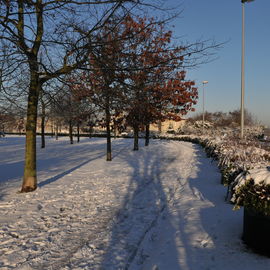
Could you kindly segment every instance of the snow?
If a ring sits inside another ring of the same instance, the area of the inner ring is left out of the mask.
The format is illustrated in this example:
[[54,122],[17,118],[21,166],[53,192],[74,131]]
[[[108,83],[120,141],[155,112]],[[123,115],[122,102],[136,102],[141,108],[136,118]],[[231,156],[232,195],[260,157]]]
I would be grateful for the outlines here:
[[264,167],[266,168],[261,168],[253,169],[249,170],[246,174],[241,174],[241,177],[244,181],[239,180],[243,183],[243,184],[249,180],[253,179],[254,180],[254,184],[266,184],[266,185],[270,184],[270,168],[268,167]]
[[132,139],[113,139],[113,161],[109,162],[105,161],[105,138],[83,138],[79,144],[70,145],[67,138],[61,138],[57,141],[52,138],[46,138],[46,148],[41,150],[38,142],[38,174],[39,186],[35,192],[24,194],[15,193],[20,189],[23,167],[24,145],[24,137],[16,136],[8,136],[0,140],[0,266],[1,270],[16,269],[20,270],[43,269],[71,270],[87,269],[96,270],[100,269],[111,270],[125,269],[136,270],[202,270],[206,269],[263,270],[270,268],[270,259],[253,253],[241,242],[243,210],[233,211],[231,205],[225,202],[226,189],[220,183],[220,174],[215,163],[210,161],[199,146],[186,142],[154,140],[146,148],[140,140],[140,151],[132,151]]
[[231,200],[234,204],[237,200],[237,194],[241,187],[251,180],[253,180],[255,185],[261,185],[259,184],[268,185],[270,184],[270,167],[265,167],[263,168],[259,168],[251,169],[247,171],[240,173],[236,178],[234,182],[233,189],[233,195],[231,199]]

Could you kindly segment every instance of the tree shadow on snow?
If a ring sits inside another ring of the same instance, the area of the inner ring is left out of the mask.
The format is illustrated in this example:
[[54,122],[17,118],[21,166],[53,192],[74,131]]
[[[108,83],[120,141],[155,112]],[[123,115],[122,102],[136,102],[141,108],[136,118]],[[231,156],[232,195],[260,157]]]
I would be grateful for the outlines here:
[[[129,183],[128,192],[123,200],[122,207],[118,212],[115,218],[111,232],[111,239],[104,256],[102,265],[99,269],[113,270],[116,269],[129,269],[133,263],[142,265],[149,255],[142,250],[138,251],[141,244],[151,234],[153,229],[167,207],[167,202],[166,195],[163,189],[162,180],[162,173],[170,161],[166,156],[162,148],[156,145],[156,153],[153,158],[152,153],[145,148],[141,148],[138,152],[131,152],[129,151],[125,154],[121,154],[120,158],[122,159],[123,167],[127,164],[127,167],[131,167],[133,170]],[[178,266],[178,259],[175,247],[171,252],[171,263]],[[171,226],[169,221],[167,226]]]
[[[165,190],[162,184],[163,178],[162,174],[170,162],[170,158],[162,147],[157,150],[156,159],[149,154],[145,148],[137,153],[133,153],[133,158],[123,156],[123,163],[128,161],[133,170],[129,185],[129,191],[126,195],[122,208],[118,213],[112,231],[110,244],[106,250],[101,269],[108,270],[116,269],[169,270],[224,269],[224,255],[225,261],[230,262],[231,255],[235,257],[232,266],[239,269],[240,263],[237,259],[237,249],[241,248],[241,235],[242,225],[237,217],[226,223],[226,219],[240,214],[232,211],[232,206],[224,201],[226,190],[220,183],[220,174],[216,165],[211,163],[211,159],[206,158],[204,151],[198,145],[193,145],[197,159],[194,169],[196,173],[185,180],[180,178],[179,187],[180,199],[174,201],[174,212],[170,214]],[[152,246],[148,251],[138,247],[145,241],[143,247]],[[155,231],[155,226],[158,221],[161,231]],[[233,247],[232,241],[238,247]],[[188,193],[186,198],[183,192]],[[183,184],[183,189],[181,192],[181,184]],[[185,185],[182,181],[187,181]],[[166,177],[166,171],[163,176]]]
[[[71,173],[76,170],[90,162],[95,160],[106,156],[105,150],[106,146],[104,139],[104,144],[100,144],[100,140],[97,142],[93,141],[90,145],[86,146],[82,144],[80,145],[76,145],[77,149],[76,152],[78,155],[74,154],[74,150],[72,153],[74,156],[73,158],[71,154],[72,159],[67,161],[66,158],[62,159],[58,157],[54,158],[49,158],[48,161],[44,159],[39,160],[40,165],[37,171],[43,172],[54,168],[61,167],[66,168],[70,164],[77,164],[76,166],[72,167],[67,170],[48,179],[41,181],[38,185],[38,187],[42,187],[58,180],[64,176]],[[122,151],[126,146],[123,141],[117,141],[114,146],[118,151]],[[61,152],[61,149],[57,149],[58,152]],[[89,160],[85,158],[91,157]]]
[[1,164],[0,167],[1,176],[0,177],[0,201],[3,201],[7,194],[8,195],[9,194],[8,189],[10,189],[11,186],[15,186],[19,183],[18,180],[22,175],[23,171],[24,161],[19,161],[17,162],[10,163],[6,164]]
[[60,179],[66,175],[69,174],[83,166],[92,161],[100,158],[104,156],[104,153],[98,155],[79,164],[78,165],[71,168],[57,175],[45,180],[38,183],[38,187],[40,188],[44,186],[52,183]]
[[0,165],[0,173],[1,171],[0,183],[3,183],[15,178],[22,176],[23,169],[24,165],[24,160],[10,163],[5,163]]
[[[241,248],[241,241],[242,225],[239,221],[239,218],[233,218],[237,215],[242,215],[238,212],[233,212],[232,205],[225,202],[226,189],[220,184],[221,176],[215,163],[213,164],[206,156],[202,148],[197,145],[193,145],[197,158],[197,162],[195,168],[196,172],[194,177],[190,177],[187,181],[187,192],[191,193],[186,198],[178,201],[177,209],[177,213],[171,221],[176,229],[175,242],[180,242],[177,246],[178,256],[181,262],[179,266],[171,269],[191,270],[204,269],[243,269],[243,264],[237,259],[238,253]],[[166,267],[162,267],[158,270],[166,270]]]
[[[105,146],[105,140],[91,140],[89,145],[86,137],[80,144],[70,145],[67,140],[57,141],[51,138],[47,138],[47,145],[45,149],[39,149],[39,140],[37,146],[37,163],[38,187],[42,187],[58,180],[62,177],[81,167],[89,162],[102,157],[106,158],[104,152]],[[0,193],[0,200],[3,200],[6,195],[8,195],[7,189],[10,189],[11,186],[17,186],[18,191],[23,177],[24,161],[20,159],[24,152],[24,146],[22,147],[25,137],[13,138],[12,136],[6,143],[5,145],[14,147],[14,152],[18,147],[22,153],[14,156],[18,159],[12,163],[10,159],[2,161],[0,165],[0,173],[1,171],[0,182],[1,186]],[[51,175],[55,175],[52,178]]]

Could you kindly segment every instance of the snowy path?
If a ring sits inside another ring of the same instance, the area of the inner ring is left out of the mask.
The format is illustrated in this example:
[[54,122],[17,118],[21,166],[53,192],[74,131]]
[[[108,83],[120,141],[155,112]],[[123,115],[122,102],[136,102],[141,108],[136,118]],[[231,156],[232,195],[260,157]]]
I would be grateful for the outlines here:
[[220,175],[216,166],[208,159],[199,147],[190,143],[156,140],[147,148],[143,147],[137,152],[132,151],[132,140],[126,139],[113,140],[113,162],[105,162],[105,140],[84,138],[80,144],[69,145],[66,137],[58,141],[47,139],[47,148],[38,152],[39,188],[34,193],[24,194],[15,194],[20,186],[20,178],[23,165],[23,137],[10,137],[0,141],[0,269],[76,270],[83,269],[100,270],[111,270],[125,269],[136,270],[199,270],[210,269],[259,270],[270,269],[270,259],[249,252],[240,240],[242,229],[242,211],[233,212],[231,205],[224,203],[225,190],[220,184]]

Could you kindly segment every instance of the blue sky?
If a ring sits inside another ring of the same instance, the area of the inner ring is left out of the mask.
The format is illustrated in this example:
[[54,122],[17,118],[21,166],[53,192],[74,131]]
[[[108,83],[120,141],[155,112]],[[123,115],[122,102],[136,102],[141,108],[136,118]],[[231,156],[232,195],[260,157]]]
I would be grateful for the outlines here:
[[[224,1],[210,0],[167,0],[169,5],[181,5],[180,9],[183,9],[181,16],[174,21],[175,28],[174,29],[175,34],[183,36],[187,40],[192,42],[199,38],[213,38],[218,42],[228,41],[217,53],[218,59],[213,62],[201,66],[195,70],[189,70],[187,74],[189,79],[194,79],[199,87],[200,98],[202,91],[202,85],[201,83],[204,79],[209,81],[205,88],[205,104],[206,110],[213,112],[218,111],[222,111],[226,112],[240,108],[241,80],[241,0],[228,0]],[[270,126],[270,80],[270,51],[270,0],[256,0],[245,4],[245,9],[246,19],[245,23],[246,29],[246,35],[245,74],[246,78],[245,83],[245,107],[262,123]],[[202,112],[202,101],[201,98],[196,106],[196,112]]]

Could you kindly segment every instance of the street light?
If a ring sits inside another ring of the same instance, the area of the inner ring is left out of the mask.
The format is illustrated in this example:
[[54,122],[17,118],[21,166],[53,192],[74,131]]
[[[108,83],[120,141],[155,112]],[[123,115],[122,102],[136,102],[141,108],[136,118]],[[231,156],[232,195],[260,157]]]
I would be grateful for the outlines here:
[[240,138],[243,139],[244,135],[244,104],[245,86],[245,80],[244,67],[245,61],[244,63],[245,49],[245,2],[251,2],[255,0],[241,0],[242,4],[242,46],[241,73],[241,105],[240,109],[241,113],[241,119]]
[[204,134],[204,129],[205,115],[205,90],[204,92],[205,88],[205,84],[209,83],[207,82],[209,81],[204,81],[202,82],[203,86],[203,111],[202,115],[203,113],[202,117],[203,115],[202,123],[203,127],[202,128],[202,134]]

